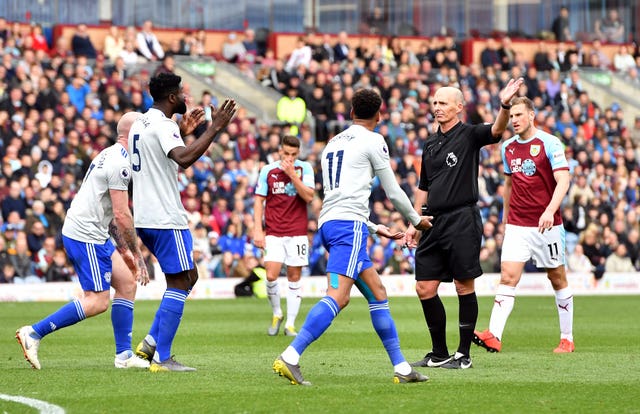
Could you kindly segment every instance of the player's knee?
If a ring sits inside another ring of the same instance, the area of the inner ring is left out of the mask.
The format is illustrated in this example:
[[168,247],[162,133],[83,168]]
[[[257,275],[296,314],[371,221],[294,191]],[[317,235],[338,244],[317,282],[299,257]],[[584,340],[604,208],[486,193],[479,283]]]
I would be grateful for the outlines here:
[[119,284],[117,288],[114,287],[117,292],[125,299],[130,300],[134,300],[137,289],[137,285],[135,279],[131,279]]
[[432,284],[421,281],[416,282],[416,293],[420,299],[429,299],[436,296],[437,292],[437,284],[435,288],[432,285]]
[[510,286],[515,286],[517,282],[517,280],[516,276],[510,273],[504,273],[504,271],[501,275],[500,280],[500,284]]
[[349,296],[345,298],[339,298],[339,300],[337,302],[340,309],[344,309],[349,304],[350,300]]
[[568,283],[564,269],[556,268],[558,269],[548,269],[547,276],[550,281],[552,286],[554,290],[562,289],[568,286]]
[[520,278],[521,273],[519,269],[513,269],[509,266],[503,263],[501,266],[500,284],[511,286],[516,286]]
[[109,295],[93,295],[89,300],[83,303],[83,310],[86,317],[90,317],[104,313],[108,309],[109,305]]

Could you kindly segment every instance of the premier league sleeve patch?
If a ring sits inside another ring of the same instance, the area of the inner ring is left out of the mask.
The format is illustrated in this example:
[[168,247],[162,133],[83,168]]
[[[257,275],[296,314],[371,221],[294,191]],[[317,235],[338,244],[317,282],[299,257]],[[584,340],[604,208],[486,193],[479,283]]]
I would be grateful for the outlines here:
[[128,183],[130,180],[131,176],[131,172],[129,168],[127,167],[122,167],[119,174],[124,183]]

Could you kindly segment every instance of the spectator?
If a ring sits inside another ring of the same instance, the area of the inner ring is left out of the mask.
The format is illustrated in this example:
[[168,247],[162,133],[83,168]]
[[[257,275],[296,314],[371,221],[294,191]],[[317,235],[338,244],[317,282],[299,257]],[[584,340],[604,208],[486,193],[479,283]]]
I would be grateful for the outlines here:
[[11,181],[9,185],[9,193],[2,201],[1,205],[2,213],[2,217],[5,222],[5,226],[13,223],[10,223],[9,216],[11,212],[16,212],[19,219],[26,219],[26,212],[28,207],[27,202],[22,189],[18,181]]
[[77,109],[77,112],[81,112],[84,108],[86,104],[86,97],[91,91],[89,86],[84,79],[80,76],[74,76],[70,84],[64,89],[69,96],[70,103]]
[[593,271],[593,267],[588,257],[584,255],[583,248],[581,244],[577,244],[572,252],[568,255],[567,259],[567,263],[569,272],[576,273],[590,273]]
[[605,271],[606,251],[603,247],[599,238],[598,226],[592,223],[585,229],[580,238],[580,243],[584,252],[594,269],[594,276],[596,280],[601,279]]
[[337,43],[333,46],[333,53],[334,51],[333,57],[335,61],[340,62],[346,60],[350,48],[347,42],[348,36],[347,32],[341,31],[338,35]]
[[31,257],[31,253],[28,249],[27,238],[25,232],[18,232],[15,241],[15,247],[8,250],[10,263],[12,264],[15,269],[15,282],[30,283],[45,281],[35,277],[35,269]]
[[290,73],[293,73],[301,66],[308,68],[310,63],[312,59],[312,52],[310,47],[305,42],[304,37],[299,37],[296,44],[296,48],[292,51],[287,62],[285,66],[285,70]]
[[565,6],[561,6],[559,14],[553,21],[551,28],[551,30],[553,33],[556,41],[563,42],[572,40],[569,23],[569,9]]
[[81,23],[77,27],[76,31],[73,35],[71,41],[71,47],[74,55],[79,56],[84,56],[91,59],[95,59],[97,55],[96,50],[90,38],[87,28],[86,24]]
[[171,55],[166,55],[162,61],[161,65],[159,65],[156,69],[153,74],[154,77],[157,76],[162,73],[168,74],[169,73],[174,74],[175,66],[175,58]]
[[245,59],[251,63],[255,62],[259,62],[261,57],[258,52],[258,45],[255,38],[255,32],[252,28],[247,28],[244,33],[244,39],[242,40],[242,44],[244,47],[246,52]]
[[624,26],[619,17],[617,9],[609,9],[605,18],[595,20],[595,37],[601,41],[609,43],[620,43],[624,42],[625,31]]
[[45,227],[42,222],[36,221],[32,223],[30,228],[28,228],[27,240],[27,244],[28,250],[32,253],[34,257],[41,249],[47,236],[45,232]]
[[128,66],[133,66],[137,64],[142,57],[136,52],[134,41],[126,40],[124,44],[124,48],[119,52],[118,57],[122,59],[124,64]]
[[386,35],[388,30],[387,29],[387,24],[382,8],[378,6],[375,6],[372,13],[367,18],[368,33],[376,35]]
[[607,70],[611,64],[611,61],[607,54],[602,50],[602,44],[600,40],[597,39],[592,42],[592,47],[589,53],[588,58],[586,65],[587,66],[604,70]]
[[103,53],[106,57],[112,61],[116,60],[124,49],[125,43],[124,37],[120,33],[119,27],[115,25],[111,25],[107,34],[104,39],[104,44]]
[[193,46],[192,55],[197,56],[203,56],[207,53],[206,46],[206,34],[205,30],[201,29],[196,32],[195,36],[195,40]]
[[222,56],[227,62],[234,63],[244,59],[247,52],[242,42],[239,41],[235,32],[230,32],[227,37],[227,40],[223,43],[222,48]]
[[190,31],[186,31],[182,37],[179,41],[179,49],[177,54],[189,56],[187,55],[195,56],[197,53],[197,40],[194,34]]
[[146,20],[143,24],[141,30],[136,37],[136,46],[139,53],[141,55],[149,61],[155,61],[163,59],[165,54],[164,50],[153,30],[153,24],[151,20]]
[[68,282],[73,280],[73,276],[75,276],[75,272],[73,268],[69,263],[65,251],[62,249],[56,249],[53,255],[52,262],[47,270],[46,275],[46,282]]
[[6,18],[2,17],[0,17],[0,39],[2,40],[2,44],[5,44],[7,40],[9,37],[10,32],[7,23]]
[[1,265],[0,281],[0,285],[2,283],[14,283],[17,281],[15,280],[16,274],[16,270],[14,266],[11,262],[8,262]]
[[236,262],[231,251],[227,251],[222,254],[222,258],[217,265],[213,271],[212,274],[214,278],[228,278],[232,277],[235,272]]
[[514,66],[516,53],[512,46],[511,38],[507,36],[504,36],[501,41],[501,45],[498,51],[499,59],[500,57],[501,69],[503,71],[509,71]]
[[244,256],[246,240],[246,236],[243,232],[243,228],[237,224],[239,223],[229,222],[226,233],[220,236],[218,243],[222,252],[230,252],[236,260]]
[[544,72],[549,71],[553,67],[549,59],[549,52],[546,43],[542,41],[538,43],[538,49],[534,55],[533,61],[533,65],[537,70],[539,72]]
[[616,246],[612,246],[613,253],[606,258],[604,267],[606,272],[615,273],[631,273],[636,271],[636,270],[630,258],[629,258],[626,245],[624,243],[620,243]]
[[31,28],[31,32],[29,37],[25,39],[24,49],[31,49],[35,51],[42,51],[48,54],[50,49],[49,45],[46,38],[43,33],[43,27],[39,24],[34,24]]
[[486,70],[488,68],[494,68],[499,70],[502,66],[501,58],[498,50],[497,41],[493,38],[488,38],[486,42],[486,46],[481,53],[480,58],[482,67]]
[[631,69],[636,68],[635,58],[630,54],[626,45],[620,45],[618,51],[614,54],[613,61],[613,65],[616,71],[626,73]]
[[54,236],[47,236],[44,241],[41,248],[39,250],[34,252],[34,258],[33,258],[35,269],[36,275],[39,277],[45,277],[48,270],[53,261],[54,253],[56,249],[56,240]]

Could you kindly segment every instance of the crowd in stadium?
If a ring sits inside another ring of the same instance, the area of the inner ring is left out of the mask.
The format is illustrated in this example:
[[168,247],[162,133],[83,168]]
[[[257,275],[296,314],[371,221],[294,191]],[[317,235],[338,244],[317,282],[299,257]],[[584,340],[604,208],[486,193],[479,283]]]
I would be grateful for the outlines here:
[[[350,98],[357,88],[378,88],[383,99],[383,118],[378,131],[387,138],[398,181],[411,198],[416,187],[423,141],[436,128],[430,110],[430,98],[439,86],[449,85],[461,88],[466,101],[465,122],[492,122],[501,105],[497,94],[509,78],[525,77],[524,93],[537,104],[536,126],[563,139],[571,168],[572,184],[562,209],[567,238],[568,271],[593,273],[597,280],[606,272],[640,271],[640,115],[633,125],[625,125],[622,106],[616,104],[606,108],[593,101],[582,85],[580,67],[592,65],[619,71],[638,83],[639,52],[622,45],[612,62],[603,62],[603,57],[567,49],[559,42],[557,50],[541,51],[532,62],[524,61],[505,39],[491,41],[480,62],[461,65],[461,50],[452,37],[425,39],[419,50],[411,50],[398,38],[390,36],[385,44],[364,43],[350,49],[341,33],[337,40],[315,34],[302,37],[288,59],[276,59],[271,50],[259,50],[250,29],[240,39],[231,34],[221,57],[235,64],[247,76],[284,94],[281,103],[294,102],[303,109],[301,117],[291,118],[292,111],[282,111],[279,122],[271,123],[250,118],[243,109],[208,152],[191,168],[181,172],[182,201],[189,213],[194,237],[194,258],[202,277],[246,277],[259,251],[251,245],[253,194],[260,167],[276,159],[281,135],[295,132],[301,140],[301,157],[315,167],[317,195],[309,209],[310,264],[305,274],[323,275],[327,255],[316,235],[322,192],[319,156],[325,142],[349,122]],[[73,270],[62,249],[60,232],[66,212],[93,156],[114,141],[117,119],[126,111],[146,111],[153,103],[146,86],[151,76],[162,71],[173,71],[173,55],[202,55],[205,32],[189,33],[167,46],[153,41],[153,28],[146,24],[141,30],[111,31],[102,50],[96,50],[84,25],[80,25],[72,38],[48,44],[38,25],[20,27],[0,18],[0,151],[2,162],[0,181],[1,224],[0,231],[0,283],[59,281],[74,280]],[[481,260],[484,272],[499,272],[502,237],[503,178],[499,144],[482,151],[479,183],[484,232]],[[370,256],[380,274],[408,274],[413,272],[412,252],[388,239],[370,237]],[[378,183],[374,182],[371,200],[371,221],[402,231],[406,223],[393,208]],[[209,93],[191,97],[190,105],[206,105],[219,99]],[[307,109],[315,116],[313,124],[303,116]],[[163,61],[158,65],[144,65],[151,61]]]

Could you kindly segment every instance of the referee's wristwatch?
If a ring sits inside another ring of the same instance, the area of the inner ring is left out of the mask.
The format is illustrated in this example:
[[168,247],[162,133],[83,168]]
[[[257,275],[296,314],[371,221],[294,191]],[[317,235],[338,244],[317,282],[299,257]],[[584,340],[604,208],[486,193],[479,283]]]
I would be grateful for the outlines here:
[[505,109],[506,110],[510,110],[512,106],[513,105],[507,104],[505,104],[505,103],[501,101],[501,108]]

